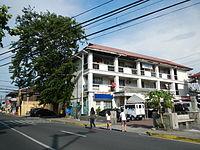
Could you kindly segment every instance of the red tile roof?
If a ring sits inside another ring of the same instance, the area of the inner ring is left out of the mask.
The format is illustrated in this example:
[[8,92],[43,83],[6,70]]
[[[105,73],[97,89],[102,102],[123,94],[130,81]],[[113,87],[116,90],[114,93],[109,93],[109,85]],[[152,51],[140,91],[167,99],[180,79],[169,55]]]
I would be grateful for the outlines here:
[[174,66],[180,67],[185,69],[188,70],[192,70],[192,68],[187,67],[173,62],[166,60],[153,57],[143,55],[127,51],[123,50],[110,47],[94,44],[91,44],[91,43],[85,48],[93,50],[104,51],[111,52],[123,55],[125,55],[136,58],[148,60],[160,63],[168,64]]
[[197,73],[189,76],[190,78],[199,77],[200,77],[200,72]]

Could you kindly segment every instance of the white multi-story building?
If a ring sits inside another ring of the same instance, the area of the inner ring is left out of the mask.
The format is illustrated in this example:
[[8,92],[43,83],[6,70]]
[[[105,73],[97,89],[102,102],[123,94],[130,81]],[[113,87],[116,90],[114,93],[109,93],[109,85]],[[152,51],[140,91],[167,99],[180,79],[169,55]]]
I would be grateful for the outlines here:
[[151,90],[167,90],[174,94],[175,98],[181,98],[181,96],[185,96],[188,93],[185,90],[186,82],[188,79],[187,71],[192,70],[191,68],[166,60],[147,56],[127,51],[109,47],[93,44],[89,44],[84,50],[80,51],[78,57],[81,59],[77,59],[78,69],[75,88],[73,94],[73,98],[72,102],[79,102],[84,106],[81,113],[88,114],[88,110],[90,110],[92,106],[96,110],[99,106],[101,110],[108,108],[117,108],[121,106],[125,105],[131,96],[136,95],[142,99],[145,99],[144,94]]

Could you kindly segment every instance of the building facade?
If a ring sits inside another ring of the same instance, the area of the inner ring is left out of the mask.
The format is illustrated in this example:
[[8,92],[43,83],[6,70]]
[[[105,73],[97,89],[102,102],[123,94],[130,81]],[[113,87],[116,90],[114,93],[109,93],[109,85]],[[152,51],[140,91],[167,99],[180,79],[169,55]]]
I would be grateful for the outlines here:
[[170,61],[147,56],[127,51],[109,47],[94,44],[90,44],[83,50],[79,52],[79,57],[82,59],[77,59],[78,70],[77,74],[75,89],[74,88],[72,103],[78,103],[83,106],[82,109],[82,114],[88,114],[88,112],[93,106],[95,110],[99,108],[102,110],[106,108],[118,108],[126,104],[128,100],[131,96],[136,95],[142,99],[145,99],[144,94],[151,90],[166,90],[172,93],[176,98],[180,98],[188,93],[186,89],[187,84],[185,83],[188,79],[187,71],[191,70],[193,69]]
[[200,112],[200,72],[194,74],[189,76],[188,89],[189,87],[189,96],[192,96],[196,97],[197,107],[197,108]]

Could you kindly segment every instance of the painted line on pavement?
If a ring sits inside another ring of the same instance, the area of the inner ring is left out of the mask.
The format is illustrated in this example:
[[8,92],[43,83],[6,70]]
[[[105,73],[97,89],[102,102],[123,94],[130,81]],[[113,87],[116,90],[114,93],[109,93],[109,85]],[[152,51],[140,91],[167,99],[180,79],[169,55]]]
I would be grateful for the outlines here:
[[[88,127],[90,126],[90,124],[86,124],[77,122],[63,121],[50,119],[49,121],[52,122],[58,122],[56,123],[60,122],[58,123],[63,123],[67,124],[76,125]],[[108,124],[96,124],[96,127],[100,127],[105,126]]]
[[53,148],[35,139],[31,137],[16,129],[10,127],[6,124],[5,123],[0,121],[1,124],[16,132],[22,135],[32,141],[48,149],[53,150],[57,150]]
[[88,137],[85,135],[79,134],[67,131],[62,130],[61,132],[60,130],[60,132],[69,134],[78,136],[83,137]]

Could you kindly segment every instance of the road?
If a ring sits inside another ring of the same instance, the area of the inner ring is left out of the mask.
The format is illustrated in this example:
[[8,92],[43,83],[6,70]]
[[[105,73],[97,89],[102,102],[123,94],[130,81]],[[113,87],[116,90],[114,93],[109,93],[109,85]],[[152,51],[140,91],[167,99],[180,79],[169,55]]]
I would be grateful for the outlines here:
[[185,150],[199,150],[200,144],[189,143],[183,142],[164,139],[131,133],[124,133],[117,131],[111,131],[100,129],[88,129],[80,126],[64,124],[60,123],[49,123],[47,120],[38,118],[29,118],[12,116],[0,114],[0,150],[14,150],[18,149],[23,150],[75,150],[135,150],[178,150],[176,149]]

